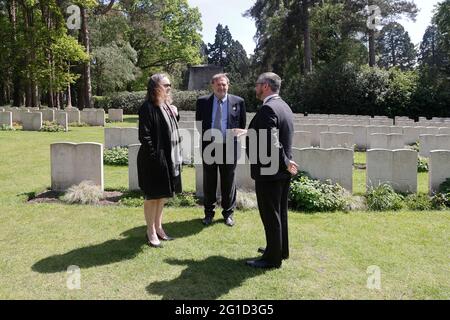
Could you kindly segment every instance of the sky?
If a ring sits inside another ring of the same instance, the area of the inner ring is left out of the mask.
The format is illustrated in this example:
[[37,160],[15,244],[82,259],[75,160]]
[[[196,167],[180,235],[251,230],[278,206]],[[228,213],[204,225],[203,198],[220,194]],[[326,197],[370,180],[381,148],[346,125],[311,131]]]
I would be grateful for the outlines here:
[[[198,7],[202,15],[203,31],[202,29],[203,40],[206,44],[214,42],[216,28],[217,24],[228,25],[230,31],[233,39],[238,40],[243,46],[248,54],[252,54],[255,47],[255,43],[253,39],[256,32],[254,21],[241,15],[254,4],[255,0],[187,0],[191,7]],[[403,18],[399,21],[405,28],[414,44],[418,45],[422,39],[425,30],[431,21],[434,5],[443,0],[413,0],[420,10],[414,23]]]

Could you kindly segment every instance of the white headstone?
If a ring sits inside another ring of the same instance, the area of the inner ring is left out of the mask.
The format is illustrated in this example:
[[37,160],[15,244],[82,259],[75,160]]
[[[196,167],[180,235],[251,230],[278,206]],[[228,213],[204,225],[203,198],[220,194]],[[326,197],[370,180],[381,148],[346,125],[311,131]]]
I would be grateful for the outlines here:
[[132,144],[128,146],[128,172],[129,190],[139,190],[138,172],[137,169],[137,157],[141,144]]
[[430,151],[435,150],[450,150],[450,135],[437,135],[425,134],[419,136],[419,151],[421,156],[425,157],[429,157],[430,153]]
[[105,147],[108,149],[119,146],[124,147],[128,146],[132,144],[139,144],[138,133],[138,128],[124,127],[125,128],[117,127],[111,128],[104,128],[105,142]]
[[52,190],[59,191],[64,191],[73,185],[77,185],[83,181],[87,180],[92,182],[103,190],[104,189],[103,156],[103,145],[98,143],[78,143],[62,142],[60,143],[54,143],[50,145],[51,155],[51,182]]
[[108,109],[108,119],[113,122],[123,122],[123,109]]
[[353,149],[354,147],[354,142],[353,133],[345,132],[323,132],[321,133],[320,134],[320,148],[324,149],[335,148],[346,148]]
[[51,109],[43,109],[39,111],[42,112],[42,119],[43,121],[47,121],[54,122],[55,120],[55,110]]
[[88,108],[84,108],[80,113],[80,118],[81,122],[85,123],[92,126],[105,126],[105,111],[102,109]]
[[62,111],[58,111],[55,113],[56,123],[59,125],[63,127],[66,132],[68,131],[68,116],[67,112]]
[[42,113],[40,112],[23,112],[21,116],[22,124],[24,132],[25,131],[39,131],[42,127],[43,120],[42,117]]
[[434,193],[438,191],[440,186],[446,179],[450,178],[450,150],[435,150],[430,152],[429,171],[429,187],[430,193]]
[[72,107],[70,108],[66,108],[65,111],[67,112],[68,116],[68,122],[71,123],[79,123],[81,122],[80,117],[80,112],[78,108]]
[[403,135],[401,134],[393,134],[373,133],[375,134],[371,134],[369,139],[369,144],[371,149],[386,149],[391,150],[402,149],[404,148]]
[[417,192],[417,169],[418,155],[416,151],[404,149],[398,150],[375,149],[367,150],[367,160],[366,183],[367,189],[378,186],[385,183],[391,185],[396,191],[408,193],[413,193]]
[[324,181],[328,179],[335,183],[339,183],[343,187],[352,193],[353,181],[352,177],[353,167],[353,150],[341,148],[324,149],[316,148],[309,148],[301,149],[293,148],[293,159],[299,166],[299,170],[307,172],[312,178]]
[[4,112],[0,112],[0,126],[3,125],[5,125],[11,127],[13,126],[12,116],[12,112],[10,111],[6,111]]

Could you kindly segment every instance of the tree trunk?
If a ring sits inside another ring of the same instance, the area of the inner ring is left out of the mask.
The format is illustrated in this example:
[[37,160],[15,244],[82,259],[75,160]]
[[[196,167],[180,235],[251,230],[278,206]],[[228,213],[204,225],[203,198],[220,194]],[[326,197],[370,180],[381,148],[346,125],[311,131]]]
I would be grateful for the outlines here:
[[[84,91],[83,93],[84,97],[84,106],[88,108],[92,108],[92,94],[91,79],[90,64],[90,60],[83,64],[83,69]],[[81,15],[82,21],[81,32],[83,43],[85,47],[88,54],[90,53],[90,44],[88,27],[87,23],[88,19],[87,9],[83,7],[81,9]]]
[[29,80],[28,79],[25,88],[25,107],[31,107],[32,105],[32,101],[31,103],[32,97],[32,93],[31,84]]
[[[22,87],[20,73],[18,69],[18,64],[16,61],[12,70],[13,94],[12,93],[13,103],[13,107],[20,107],[22,104],[22,99],[21,95]],[[16,48],[17,40],[17,20],[16,11],[17,9],[16,0],[11,0],[9,10],[9,16],[12,27],[13,50]]]
[[303,25],[303,29],[304,51],[304,56],[305,74],[311,73],[312,71],[312,57],[311,48],[310,29],[309,4],[309,0],[302,0],[302,6],[303,20],[302,18]]
[[371,67],[375,67],[376,60],[375,55],[375,31],[369,29],[368,33],[369,37],[369,66]]

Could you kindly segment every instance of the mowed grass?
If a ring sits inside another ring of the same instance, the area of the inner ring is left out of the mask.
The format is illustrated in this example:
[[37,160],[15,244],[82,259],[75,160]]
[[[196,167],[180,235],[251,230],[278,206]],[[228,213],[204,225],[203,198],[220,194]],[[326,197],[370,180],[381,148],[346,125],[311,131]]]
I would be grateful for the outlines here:
[[[93,206],[50,204],[26,204],[27,193],[41,191],[50,186],[50,143],[58,141],[87,142],[104,142],[103,128],[97,127],[73,128],[68,133],[12,132],[0,131],[0,299],[449,299],[450,288],[448,247],[450,231],[450,215],[449,211],[370,213],[366,212],[309,214],[289,212],[290,258],[284,262],[281,269],[267,271],[257,270],[245,266],[245,260],[258,256],[256,249],[264,244],[264,231],[257,211],[236,212],[236,225],[232,228],[225,226],[218,214],[215,224],[205,229],[201,223],[202,208],[166,208],[164,221],[167,233],[177,238],[160,249],[148,248],[144,242],[145,226],[142,209],[117,206]],[[105,166],[105,187],[109,189],[128,188],[127,168]],[[368,266],[379,266],[381,273],[381,290],[367,289]],[[81,286],[80,290],[69,290],[66,282],[71,279],[66,269],[73,264],[80,268]],[[184,168],[183,179],[185,190],[195,190],[194,168]],[[363,193],[364,170],[355,170],[355,193]],[[128,117],[129,121],[120,125],[135,126],[137,118]]]

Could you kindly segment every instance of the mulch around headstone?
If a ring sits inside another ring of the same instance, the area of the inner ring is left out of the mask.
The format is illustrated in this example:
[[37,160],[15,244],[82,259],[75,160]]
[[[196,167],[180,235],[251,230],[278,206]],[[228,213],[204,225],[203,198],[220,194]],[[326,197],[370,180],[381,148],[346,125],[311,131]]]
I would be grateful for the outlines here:
[[[38,194],[37,194],[32,198],[28,200],[28,203],[65,203],[58,198],[64,194],[64,193],[51,190],[47,190],[43,192]],[[122,197],[123,193],[119,191],[104,191],[104,197],[97,205],[117,205],[121,197]]]

